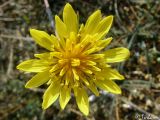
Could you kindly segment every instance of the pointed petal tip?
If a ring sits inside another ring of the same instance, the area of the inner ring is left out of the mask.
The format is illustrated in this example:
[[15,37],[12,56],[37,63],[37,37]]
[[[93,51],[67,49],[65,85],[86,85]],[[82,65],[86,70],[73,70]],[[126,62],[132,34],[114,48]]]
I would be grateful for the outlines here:
[[[45,110],[50,106],[47,106],[44,102],[44,101],[43,99],[42,105],[42,109]],[[44,97],[44,96],[43,95],[43,97]]]
[[29,81],[25,84],[25,88],[34,88],[29,82]]
[[38,31],[38,30],[30,28],[29,31],[31,36],[33,36],[36,31]]
[[118,77],[117,80],[124,80],[126,78],[121,74],[118,75],[119,79]]
[[109,15],[103,18],[106,19],[108,22],[108,20],[111,21],[112,24],[114,16],[113,15]]
[[22,70],[23,70],[22,65],[23,62],[21,63],[15,67],[17,68],[15,69]]
[[130,57],[130,53],[129,49],[122,47],[118,47],[116,48],[110,49],[106,51],[105,52],[105,56],[108,64],[109,63],[122,62],[126,60]]
[[18,66],[17,64],[16,69],[19,69],[19,65]]
[[33,39],[33,35],[37,33],[38,32],[43,32],[41,30],[33,29],[35,28],[30,28],[29,30],[30,34],[32,37]]
[[109,15],[113,20],[114,16],[112,15]]
[[96,12],[99,14],[101,14],[101,10],[98,9]]
[[25,88],[30,88],[30,87],[26,82]]
[[55,20],[58,20],[59,18],[59,16],[57,15],[55,15]]
[[122,94],[122,91],[120,87],[119,90],[115,91],[114,94],[118,94],[116,95],[121,94]]
[[62,111],[63,110],[64,110],[65,107],[61,106],[60,105]]
[[122,74],[121,79],[122,80],[126,79],[125,78]]
[[60,104],[61,111],[62,110],[64,110],[66,106],[67,105],[64,105]]
[[128,53],[128,57],[130,57],[131,53],[130,53],[129,49],[126,48],[126,49]]
[[65,7],[66,6],[71,6],[71,4],[70,3],[66,3]]
[[113,37],[109,37],[108,39],[109,43],[113,40]]
[[70,3],[67,3],[64,7],[64,9],[71,8],[72,8],[72,7]]
[[85,112],[82,113],[86,116],[90,115],[89,114],[89,111]]
[[55,15],[55,21],[57,25],[61,20],[59,16],[57,15]]
[[43,105],[43,102],[42,105],[42,109],[45,110],[49,107]]
[[[113,23],[114,16],[112,15],[106,16],[104,19],[106,19],[107,21],[110,21],[110,24],[112,24]],[[108,20],[107,19],[108,19]]]
[[114,16],[112,15],[107,16],[113,21]]
[[[68,102],[66,104],[62,104],[59,100],[61,110],[64,110]],[[60,98],[59,99],[60,101]]]
[[107,38],[111,40],[114,38],[112,37]]
[[117,94],[122,94],[122,90],[120,89],[119,93],[118,91]]
[[36,29],[30,28],[29,30],[30,34],[34,32],[35,30],[36,32]]
[[126,59],[124,60],[127,60],[130,56],[131,55],[129,49],[127,48],[125,48],[121,47],[125,50],[126,54]]
[[101,10],[97,9],[99,10],[97,10],[90,15],[92,16],[96,15],[94,16],[98,15],[101,16],[102,14],[101,15]]
[[32,35],[37,32],[43,32],[41,30],[33,29],[35,28],[30,28],[29,31],[31,35]]

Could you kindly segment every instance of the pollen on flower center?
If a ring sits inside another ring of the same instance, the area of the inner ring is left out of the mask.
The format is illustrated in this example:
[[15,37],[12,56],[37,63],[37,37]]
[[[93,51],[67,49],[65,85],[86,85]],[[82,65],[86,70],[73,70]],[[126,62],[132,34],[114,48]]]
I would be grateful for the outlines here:
[[74,58],[72,59],[71,60],[71,66],[79,66],[80,64],[80,59]]
[[58,60],[58,62],[59,64],[64,66],[65,65],[72,66],[73,67],[80,66],[80,59],[78,58],[70,58],[66,59],[62,59]]

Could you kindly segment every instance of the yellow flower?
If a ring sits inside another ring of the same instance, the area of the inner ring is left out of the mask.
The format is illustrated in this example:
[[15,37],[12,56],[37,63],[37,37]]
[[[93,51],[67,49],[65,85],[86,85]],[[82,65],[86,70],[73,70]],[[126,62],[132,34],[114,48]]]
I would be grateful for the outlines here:
[[111,68],[109,64],[110,63],[120,62],[125,60],[129,57],[130,53],[128,49],[122,47],[111,49],[105,51],[106,46],[111,42],[112,38],[110,37],[106,39],[104,38],[108,32],[111,26],[113,19],[112,15],[102,18],[100,10],[95,11],[88,19],[85,25],[81,24],[79,28],[79,23],[77,15],[70,4],[67,3],[64,8],[63,13],[63,21],[57,16],[55,16],[56,36],[52,35],[48,35],[46,32],[33,29],[30,29],[30,33],[36,43],[50,51],[48,52],[39,54],[35,54],[36,59],[27,60],[21,63],[16,68],[23,71],[38,73],[28,81],[25,87],[28,88],[32,88],[41,86],[43,84],[47,83],[49,86],[45,92],[43,97],[43,101],[42,105],[43,109],[47,108],[59,98],[59,102],[62,109],[64,109],[66,105],[69,101],[71,97],[72,90],[76,99],[77,104],[81,112],[88,116],[89,111],[89,105],[88,96],[85,90],[90,89],[97,97],[99,94],[97,87],[98,87],[112,93],[117,94],[121,94],[121,89],[115,84],[113,80],[121,80],[125,78],[116,71],[116,70]]

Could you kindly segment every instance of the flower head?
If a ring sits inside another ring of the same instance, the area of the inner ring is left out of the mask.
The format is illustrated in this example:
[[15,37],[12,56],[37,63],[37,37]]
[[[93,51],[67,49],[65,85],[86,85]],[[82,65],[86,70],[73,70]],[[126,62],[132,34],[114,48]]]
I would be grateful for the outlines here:
[[28,88],[32,88],[41,86],[43,84],[47,83],[49,86],[45,92],[43,98],[42,108],[46,109],[59,98],[59,102],[62,109],[64,109],[66,105],[69,101],[71,97],[71,92],[73,92],[75,96],[77,104],[80,110],[87,116],[89,112],[89,105],[88,96],[86,90],[89,89],[98,97],[99,93],[97,87],[105,90],[112,93],[117,94],[121,94],[121,89],[115,84],[113,80],[121,80],[125,78],[114,69],[112,69],[109,63],[120,62],[126,60],[129,56],[129,50],[125,48],[121,47],[107,50],[104,50],[111,41],[112,39],[111,37],[104,39],[109,30],[111,26],[113,20],[113,16],[108,16],[103,19],[100,10],[95,11],[88,19],[86,23],[79,26],[78,18],[77,15],[70,4],[67,3],[64,8],[63,13],[63,21],[57,16],[55,16],[56,28],[56,36],[52,35],[48,35],[46,32],[33,29],[30,29],[30,33],[36,43],[50,51],[48,52],[39,54],[35,54],[35,59],[28,60],[21,63],[16,68],[28,72],[33,72],[37,73],[32,79],[28,81],[25,87]]

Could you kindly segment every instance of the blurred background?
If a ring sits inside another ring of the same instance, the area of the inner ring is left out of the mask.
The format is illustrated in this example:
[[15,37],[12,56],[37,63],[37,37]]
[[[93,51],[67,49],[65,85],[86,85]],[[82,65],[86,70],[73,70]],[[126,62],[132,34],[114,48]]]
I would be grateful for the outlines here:
[[[143,119],[147,120],[151,119],[160,120],[160,0],[84,0],[48,0],[50,7],[51,8],[46,10],[46,6],[43,0],[1,0],[0,5],[0,120],[138,120]],[[84,23],[90,14],[99,8],[105,17],[110,14],[114,15],[114,22],[108,36],[112,36],[114,39],[110,46],[113,47],[121,46],[126,47],[131,50],[131,55],[130,59],[123,63],[113,64],[113,67],[116,68],[125,76],[126,80],[116,82],[121,87],[123,92],[122,95],[114,95],[101,91],[101,95],[97,98],[91,93],[89,98],[90,102],[90,115],[86,117],[78,110],[74,97],[71,99],[65,110],[61,110],[58,102],[54,103],[50,108],[45,111],[42,110],[41,105],[43,92],[46,87],[42,87],[37,89],[25,89],[24,86],[26,82],[30,79],[33,74],[25,74],[15,69],[17,64],[27,59],[33,58],[34,53],[39,53],[45,50],[35,44],[29,34],[29,28],[33,28],[45,31],[49,33],[54,33],[53,15],[62,15],[62,11],[64,6],[68,1],[79,14],[80,22]],[[52,14],[48,11],[50,10]]]

